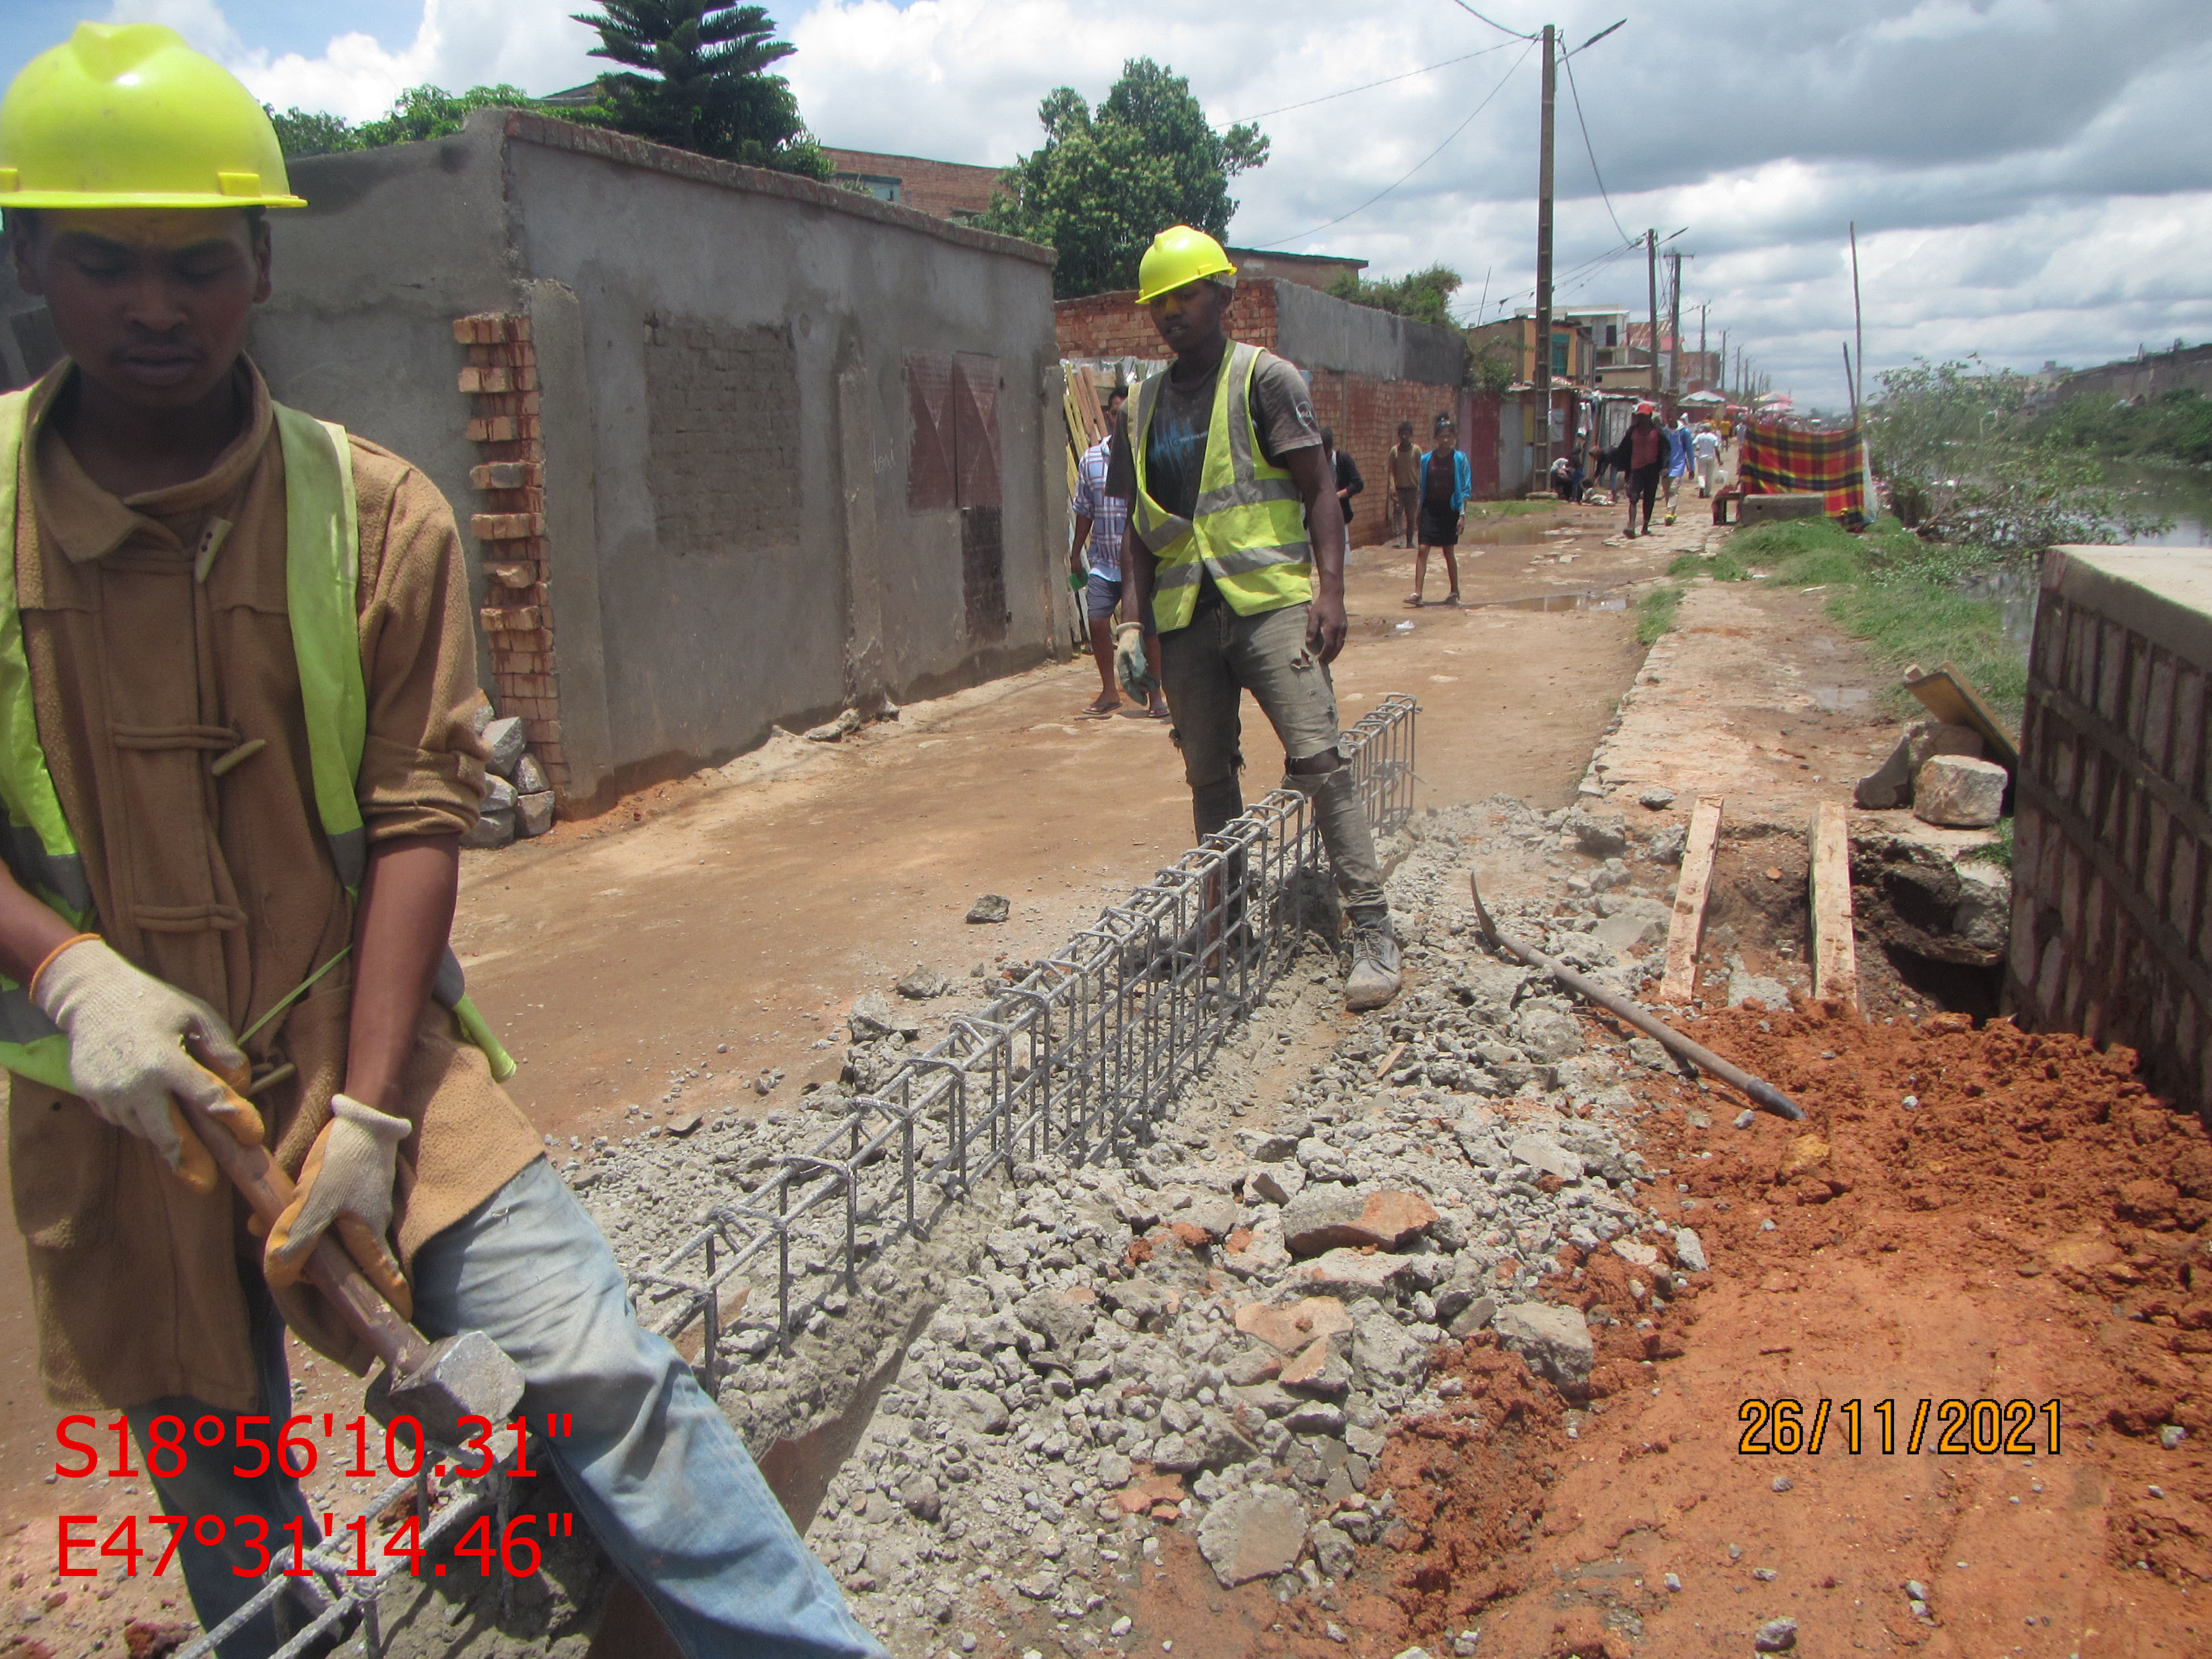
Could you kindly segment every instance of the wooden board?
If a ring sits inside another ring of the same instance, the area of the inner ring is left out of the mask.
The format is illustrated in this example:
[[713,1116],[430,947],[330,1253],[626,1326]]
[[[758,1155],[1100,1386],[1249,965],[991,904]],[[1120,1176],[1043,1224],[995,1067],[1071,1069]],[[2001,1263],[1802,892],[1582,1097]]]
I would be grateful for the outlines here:
[[1823,802],[1816,811],[1810,836],[1810,896],[1812,908],[1814,998],[1839,1000],[1856,1009],[1860,1006],[1850,881],[1847,810],[1840,803]]
[[1659,992],[1659,1000],[1684,1005],[1693,1000],[1704,915],[1722,817],[1723,797],[1700,797],[1692,812],[1686,839],[1667,946],[1666,968]]
[[1916,666],[1907,670],[1904,683],[1907,690],[1940,721],[1973,728],[1983,738],[1986,750],[1985,757],[2016,775],[2020,768],[2017,739],[2002,726],[1963,673],[1948,662],[1930,673],[1921,673]]

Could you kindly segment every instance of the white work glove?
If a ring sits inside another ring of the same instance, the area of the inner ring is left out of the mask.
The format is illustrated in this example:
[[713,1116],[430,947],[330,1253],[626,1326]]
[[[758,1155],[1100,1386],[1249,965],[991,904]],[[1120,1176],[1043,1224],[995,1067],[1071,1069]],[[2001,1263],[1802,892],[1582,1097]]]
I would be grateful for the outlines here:
[[397,1146],[413,1128],[407,1120],[382,1113],[341,1092],[331,1097],[331,1117],[310,1148],[290,1203],[269,1230],[264,1256],[264,1277],[272,1287],[285,1289],[298,1282],[322,1233],[335,1225],[340,1240],[368,1279],[404,1318],[411,1312],[411,1293],[386,1241],[392,1214]]
[[1159,684],[1152,673],[1143,647],[1143,630],[1139,623],[1121,623],[1115,632],[1115,668],[1120,683],[1132,697],[1146,702]]
[[217,1176],[212,1158],[184,1116],[178,1099],[198,1104],[247,1146],[260,1145],[264,1134],[258,1113],[213,1073],[243,1079],[249,1067],[223,1019],[210,1006],[132,965],[99,938],[87,933],[54,951],[33,977],[31,999],[70,1038],[72,1087],[104,1121],[149,1140],[187,1184],[202,1194],[213,1191]]

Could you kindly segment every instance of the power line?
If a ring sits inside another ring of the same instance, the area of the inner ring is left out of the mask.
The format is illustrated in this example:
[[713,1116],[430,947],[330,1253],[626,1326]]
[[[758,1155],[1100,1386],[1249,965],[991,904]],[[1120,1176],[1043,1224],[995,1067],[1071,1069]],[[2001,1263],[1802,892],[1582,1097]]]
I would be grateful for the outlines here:
[[1629,234],[1618,219],[1603,182],[1588,130],[1576,82],[1570,54],[1565,60],[1572,99],[1580,128],[1585,141],[1586,152],[1591,161],[1594,176],[1608,213],[1619,233],[1626,240]]
[[1496,97],[1525,60],[1533,45],[1520,55],[1486,98],[1432,150],[1400,178],[1353,209],[1329,221],[1291,236],[1272,240],[1279,244],[1299,240],[1343,222],[1387,197],[1418,173],[1445,149]]
[[1256,121],[1275,114],[1297,110],[1430,72],[1505,49],[1509,41],[1419,69],[1292,104],[1232,119],[1237,123]]
[[1453,0],[1460,8],[1486,24],[1519,40],[1533,41],[1539,38],[1534,34],[1516,31],[1489,17],[1463,0]]

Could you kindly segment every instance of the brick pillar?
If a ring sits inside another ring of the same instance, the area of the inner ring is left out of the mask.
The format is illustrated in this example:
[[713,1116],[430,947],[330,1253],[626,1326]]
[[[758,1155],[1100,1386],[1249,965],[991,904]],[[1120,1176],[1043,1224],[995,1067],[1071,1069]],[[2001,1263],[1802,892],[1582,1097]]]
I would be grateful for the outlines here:
[[480,313],[455,319],[454,338],[468,349],[468,365],[459,372],[459,389],[471,403],[465,434],[478,449],[481,462],[471,469],[471,482],[481,497],[469,529],[478,540],[488,592],[479,614],[489,641],[498,714],[521,718],[528,743],[559,799],[568,798],[571,775],[563,753],[552,648],[554,618],[547,582],[543,451],[538,416],[540,394],[530,319],[518,314]]

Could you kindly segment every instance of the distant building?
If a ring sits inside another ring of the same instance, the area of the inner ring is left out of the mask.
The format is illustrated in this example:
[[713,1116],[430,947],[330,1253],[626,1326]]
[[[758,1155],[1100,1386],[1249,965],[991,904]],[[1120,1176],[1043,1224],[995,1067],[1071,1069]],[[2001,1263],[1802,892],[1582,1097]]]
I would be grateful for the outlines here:
[[835,181],[883,201],[957,222],[969,222],[990,208],[1002,169],[903,155],[823,147],[823,155],[831,163]]
[[1369,261],[1344,256],[1295,253],[1231,246],[1224,251],[1237,268],[1240,280],[1278,278],[1324,291],[1347,277],[1356,277],[1368,267]]
[[[1614,313],[1563,313],[1554,315],[1550,345],[1550,377],[1555,385],[1594,386],[1603,354],[1617,349],[1599,344],[1607,326],[1619,330]],[[1513,316],[1468,330],[1470,348],[1479,355],[1487,348],[1503,346],[1510,354],[1515,385],[1533,384],[1537,368],[1537,341],[1534,313],[1523,309]]]

